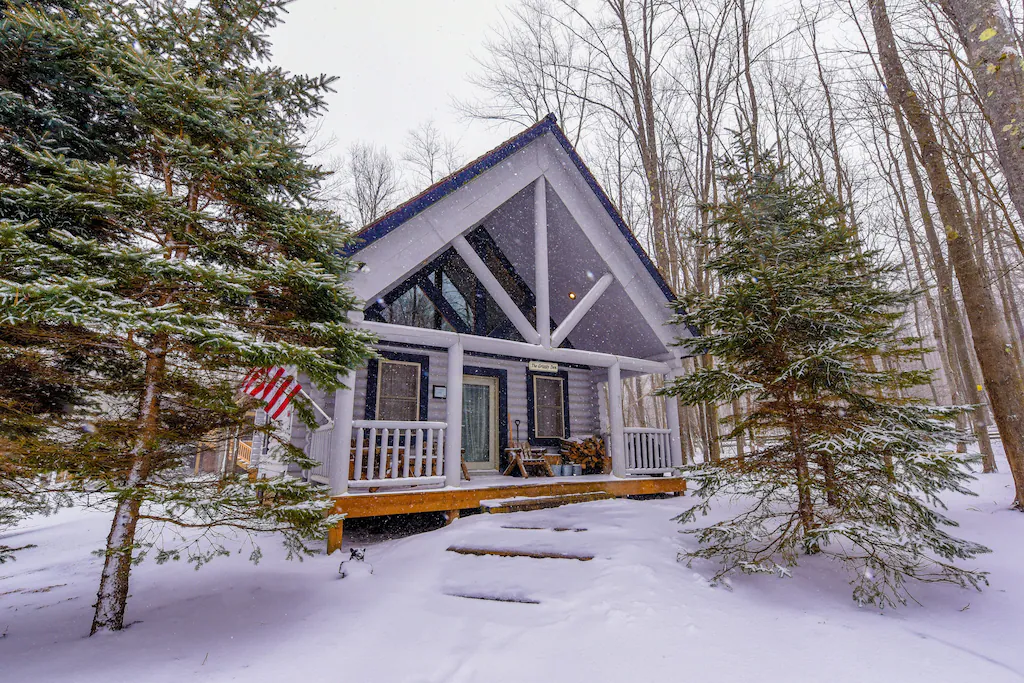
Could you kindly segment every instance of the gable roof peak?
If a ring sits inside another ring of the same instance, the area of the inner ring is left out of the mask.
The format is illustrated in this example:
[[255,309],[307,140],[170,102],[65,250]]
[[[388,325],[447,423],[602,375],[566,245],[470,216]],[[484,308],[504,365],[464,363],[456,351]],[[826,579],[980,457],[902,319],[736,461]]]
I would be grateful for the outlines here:
[[365,226],[354,235],[352,241],[341,250],[344,256],[351,256],[375,241],[381,239],[404,223],[523,148],[547,132],[551,132],[614,223],[642,263],[645,269],[669,301],[674,301],[676,297],[665,279],[624,221],[618,211],[557,123],[557,118],[554,113],[548,113],[542,119],[456,171],[431,185],[421,192]]

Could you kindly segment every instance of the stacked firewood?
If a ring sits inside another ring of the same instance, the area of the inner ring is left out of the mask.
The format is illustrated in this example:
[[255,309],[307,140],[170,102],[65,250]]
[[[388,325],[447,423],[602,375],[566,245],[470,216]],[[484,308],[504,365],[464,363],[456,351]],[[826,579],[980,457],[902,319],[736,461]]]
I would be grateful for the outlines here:
[[582,466],[584,474],[599,474],[604,472],[606,468],[606,451],[603,438],[592,436],[579,440],[561,440],[560,450],[563,459],[573,464],[578,464]]

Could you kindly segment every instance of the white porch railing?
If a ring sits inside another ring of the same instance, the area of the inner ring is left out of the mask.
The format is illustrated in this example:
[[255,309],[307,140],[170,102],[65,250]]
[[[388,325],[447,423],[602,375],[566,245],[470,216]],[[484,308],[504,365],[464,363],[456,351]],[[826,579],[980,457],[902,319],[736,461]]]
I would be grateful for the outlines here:
[[[446,422],[408,421],[353,420],[349,454],[348,488],[383,488],[401,486],[444,486],[444,448],[447,426]],[[311,480],[325,483],[329,482],[331,469],[331,447],[333,440],[333,426],[324,426],[308,434],[306,453],[321,464],[307,472]]]
[[625,444],[626,462],[626,474],[651,474],[669,472],[672,468],[671,443],[671,429],[625,427],[623,431]]
[[305,452],[309,457],[317,461],[319,465],[306,473],[310,480],[326,484],[329,478],[331,462],[330,454],[334,428],[333,421],[307,433]]
[[447,426],[446,422],[406,421],[353,420],[352,424],[354,452],[349,477],[349,487],[378,487],[444,484],[444,443]]

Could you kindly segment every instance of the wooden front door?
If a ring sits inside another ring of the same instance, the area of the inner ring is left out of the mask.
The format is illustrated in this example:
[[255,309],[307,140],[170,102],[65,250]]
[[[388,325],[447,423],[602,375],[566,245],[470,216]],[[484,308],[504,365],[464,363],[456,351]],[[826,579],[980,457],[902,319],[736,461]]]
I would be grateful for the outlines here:
[[464,375],[463,383],[462,446],[464,450],[464,461],[469,469],[488,470],[496,470],[498,465],[498,399],[499,383],[496,377]]

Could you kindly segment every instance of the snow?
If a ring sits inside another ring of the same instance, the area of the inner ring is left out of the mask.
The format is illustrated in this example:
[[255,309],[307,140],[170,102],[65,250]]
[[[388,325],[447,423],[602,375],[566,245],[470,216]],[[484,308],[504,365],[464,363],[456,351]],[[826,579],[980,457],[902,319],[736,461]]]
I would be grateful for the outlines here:
[[[443,529],[368,546],[364,569],[347,562],[348,578],[338,578],[338,565],[350,552],[287,563],[271,538],[260,566],[250,565],[247,550],[194,571],[186,564],[145,562],[134,568],[126,631],[87,637],[101,565],[95,554],[109,529],[109,516],[79,509],[31,520],[6,535],[11,542],[38,544],[0,568],[0,667],[3,681],[148,682],[294,681],[441,682],[691,680],[714,682],[849,681],[1021,681],[1024,677],[1020,622],[1024,607],[1024,515],[1008,510],[1012,483],[1004,461],[1001,474],[981,476],[974,486],[980,497],[950,496],[950,515],[962,523],[959,533],[994,549],[976,562],[990,572],[991,586],[981,594],[944,585],[919,585],[914,594],[923,604],[884,613],[854,606],[845,574],[837,565],[808,559],[787,579],[743,575],[730,579],[731,589],[710,586],[711,566],[688,567],[675,561],[677,551],[692,540],[679,534],[673,517],[692,503],[688,498],[642,501],[608,500],[524,513],[466,516]],[[445,551],[450,545],[593,554],[591,561],[462,555]],[[538,602],[507,602],[459,597],[455,595]]]

